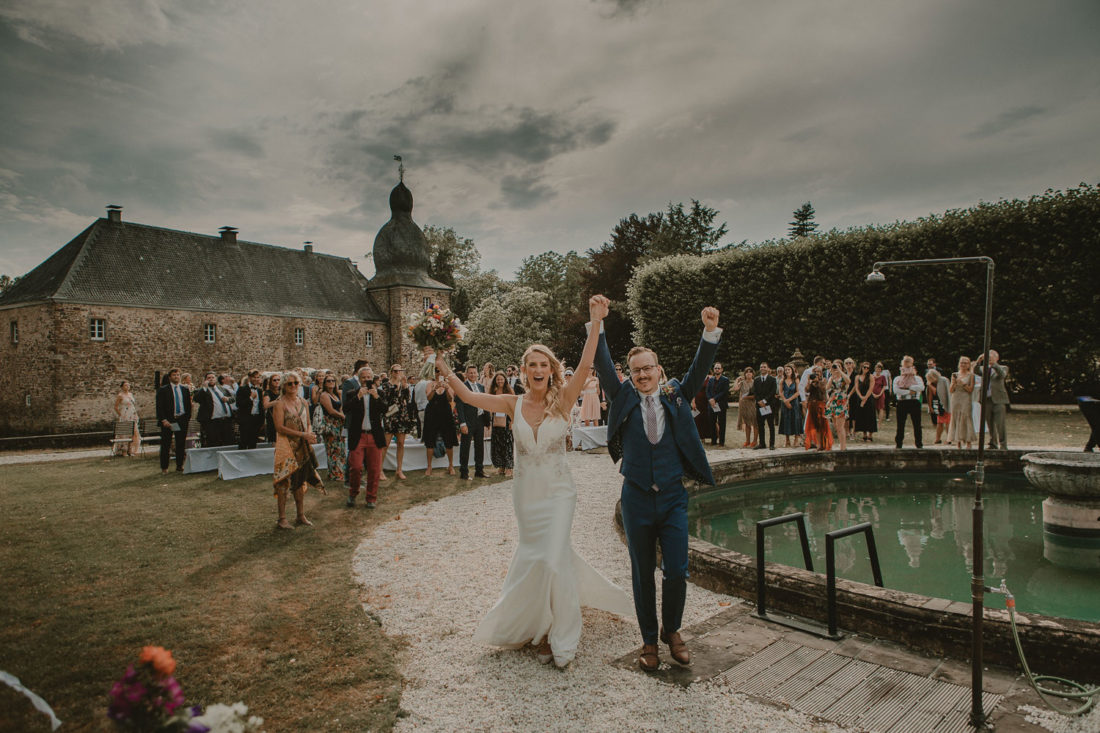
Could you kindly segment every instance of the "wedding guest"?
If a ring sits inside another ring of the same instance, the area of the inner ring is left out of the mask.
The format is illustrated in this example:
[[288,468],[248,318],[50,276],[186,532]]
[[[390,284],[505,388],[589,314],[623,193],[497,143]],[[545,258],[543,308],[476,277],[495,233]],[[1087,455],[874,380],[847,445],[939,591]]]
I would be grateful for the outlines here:
[[448,460],[448,475],[454,475],[453,449],[458,442],[457,434],[458,428],[452,394],[446,384],[445,378],[441,375],[432,384],[431,394],[426,405],[422,432],[427,459],[426,477],[430,477],[432,473],[433,456],[437,446],[442,446]]
[[364,472],[366,476],[364,495],[366,508],[372,509],[377,506],[379,484],[382,471],[382,458],[386,447],[383,415],[385,411],[384,403],[378,392],[373,372],[370,367],[364,367],[359,370],[357,381],[360,385],[359,389],[344,394],[342,398],[342,408],[348,433],[348,468],[347,473],[349,494],[345,505],[353,508],[363,482]]
[[417,423],[416,407],[404,367],[398,363],[391,366],[389,384],[383,396],[386,406],[385,422],[387,435],[387,448],[392,435],[396,443],[396,479],[403,480],[407,478],[403,471],[403,461],[407,434],[415,432]]
[[139,418],[135,400],[129,381],[123,380],[120,386],[120,390],[114,402],[114,412],[118,421],[133,423],[132,440],[128,443],[115,443],[113,447],[113,455],[127,455],[133,458],[139,454],[140,448]]
[[753,397],[755,401],[756,422],[758,439],[758,443],[755,449],[765,449],[763,430],[766,423],[768,425],[770,443],[769,449],[775,450],[775,423],[774,404],[778,391],[778,385],[775,378],[771,375],[769,364],[761,361],[759,374],[753,382]]
[[616,377],[621,384],[624,380],[625,382],[626,377],[624,374],[622,365],[617,363],[615,365]]
[[936,359],[933,357],[929,357],[926,361],[926,378],[927,376],[927,371],[933,370],[939,373],[940,371],[937,366]]
[[273,481],[278,513],[277,529],[292,529],[286,518],[287,494],[293,495],[296,512],[296,525],[313,525],[304,514],[304,497],[309,485],[317,486],[324,494],[324,488],[317,471],[318,463],[312,447],[316,440],[316,435],[312,432],[309,419],[308,402],[300,396],[301,379],[296,372],[286,372],[281,381],[281,393],[272,410],[277,435],[275,448]]
[[281,374],[272,374],[267,378],[264,389],[262,406],[264,410],[265,420],[265,441],[270,445],[274,443],[276,434],[273,417],[271,412],[275,402],[279,399],[280,394]]
[[346,480],[347,448],[344,432],[345,416],[342,410],[342,398],[337,392],[337,379],[331,372],[322,377],[320,388],[319,404],[323,412],[323,421],[315,427],[325,443],[328,467],[328,480],[342,483]]
[[713,422],[712,411],[706,395],[708,386],[714,379],[714,368],[708,374],[699,390],[693,398],[691,404],[694,422],[701,441],[705,441],[713,435]]
[[1074,387],[1074,397],[1082,414],[1085,418],[1090,428],[1090,435],[1085,444],[1084,451],[1090,453],[1100,444],[1100,400],[1096,399],[1100,392],[1100,386],[1094,381],[1086,383],[1080,383]]
[[804,420],[802,413],[802,403],[798,394],[798,381],[795,377],[795,370],[793,365],[789,364],[781,367],[782,379],[779,385],[780,410],[779,433],[785,437],[785,447],[792,447],[792,437],[795,447],[800,446],[803,433]]
[[600,418],[600,393],[598,379],[593,372],[585,382],[581,392],[580,414],[579,418],[582,424],[587,427],[593,427],[598,425]]
[[830,376],[827,382],[827,401],[825,409],[825,416],[831,419],[835,430],[840,450],[846,450],[847,444],[847,426],[849,415],[849,394],[850,390],[849,379],[843,365],[840,360],[834,360],[831,365]]
[[807,370],[806,399],[805,406],[806,415],[804,444],[807,450],[816,448],[825,451],[831,450],[833,442],[832,435],[825,412],[827,391],[820,366],[816,365]]
[[[989,448],[994,449],[1007,449],[1005,428],[1007,408],[1010,402],[1006,386],[1006,379],[1008,372],[1008,368],[999,362],[999,353],[994,350],[989,350],[989,359],[990,380],[985,389],[990,403],[987,407],[986,425],[989,435]],[[981,364],[982,354],[974,360],[974,365]]]
[[956,444],[961,449],[964,441],[968,449],[973,448],[973,443],[977,438],[973,423],[972,412],[973,395],[975,386],[975,376],[971,367],[971,360],[965,356],[960,356],[956,372],[952,373],[949,388],[951,407],[948,435],[948,442]]
[[883,421],[889,421],[890,415],[891,405],[896,404],[896,396],[894,392],[894,378],[892,372],[884,366],[882,372],[887,381],[885,390],[884,409]]
[[506,370],[506,374],[509,387],[513,392],[513,394],[525,394],[521,383],[520,372],[517,366],[513,365],[509,365]]
[[[507,412],[494,412],[492,419],[491,449],[490,453],[492,465],[497,469],[499,475],[511,476],[513,467],[513,436],[511,430],[511,419]],[[490,386],[489,393],[493,395],[504,394],[513,394],[512,389],[508,384],[506,375],[501,372],[497,372]]]
[[[482,387],[482,391],[487,393],[492,383],[495,372],[495,368],[492,362],[486,362],[482,367],[478,382]],[[491,435],[492,417],[490,413],[483,410],[481,413],[481,419],[484,430],[484,439],[489,439]]]
[[[474,456],[474,476],[478,478],[485,478],[483,467],[484,451],[482,435],[482,415],[483,411],[476,407],[464,403],[457,397],[455,401],[461,435],[460,452],[460,479],[469,480],[469,468],[470,450],[472,445]],[[466,387],[473,391],[482,392],[483,388],[479,382],[476,364],[470,363],[466,369]]]
[[161,427],[160,462],[163,474],[168,474],[169,454],[174,442],[176,461],[176,472],[182,472],[185,460],[187,431],[192,411],[191,392],[182,383],[182,376],[179,368],[173,368],[168,371],[167,382],[156,392],[156,417]]
[[[821,378],[824,373],[826,360],[822,355],[816,355],[813,360],[812,367],[805,369],[800,377],[798,390],[803,409],[804,420],[809,420],[810,414],[807,403],[809,400],[808,391],[808,383],[810,378],[814,372],[813,368],[817,368],[818,377]],[[814,447],[819,447],[812,443],[810,439],[810,430],[806,426],[805,431],[806,436],[805,440],[807,449]]]
[[183,387],[187,388],[190,393],[194,394],[195,390],[195,387],[192,381],[192,376],[190,373],[182,372],[180,379],[180,383]]
[[851,393],[852,397],[849,411],[853,416],[853,425],[855,432],[862,433],[864,442],[871,442],[877,429],[876,411],[873,397],[874,381],[869,362],[863,362],[860,367]]
[[742,447],[750,447],[756,443],[756,403],[753,396],[753,387],[755,372],[751,367],[746,367],[742,373],[733,384],[733,390],[739,395],[738,411],[738,428],[744,429],[745,441]]
[[[856,369],[857,365],[855,361],[852,357],[848,357],[843,361],[844,372],[848,379],[848,403],[849,407],[852,405],[855,386]],[[846,424],[848,435],[853,435],[855,431],[854,426],[854,412],[849,408]]]
[[254,369],[249,371],[247,377],[238,389],[236,396],[238,431],[238,450],[256,449],[259,435],[264,424],[263,393],[261,374],[259,370]]
[[901,450],[904,440],[906,418],[912,422],[915,446],[919,449],[923,448],[921,417],[920,395],[924,390],[924,382],[915,370],[913,357],[907,355],[903,357],[899,375],[893,381],[893,392],[897,400],[897,427],[895,439],[896,447]]
[[722,363],[715,362],[713,372],[713,380],[707,384],[707,399],[703,411],[711,422],[711,434],[712,444],[725,446],[727,413],[729,400],[730,384],[729,377],[725,375]]
[[215,382],[217,378],[214,372],[208,372],[204,377],[203,386],[193,394],[192,398],[194,403],[198,405],[197,418],[200,424],[200,445],[205,448],[221,446],[227,444],[225,439],[226,427],[231,419],[231,415],[225,395]]
[[[950,389],[949,381],[936,369],[932,368],[925,372],[925,400],[932,422],[936,429],[935,438],[935,444],[940,444],[944,432],[948,429],[951,419],[950,412],[953,399]],[[946,444],[951,445],[952,440],[949,433]]]
[[887,375],[883,370],[883,363],[880,361],[875,363],[873,378],[872,396],[874,400],[877,421],[882,422],[885,418],[886,396],[889,386],[889,379]]

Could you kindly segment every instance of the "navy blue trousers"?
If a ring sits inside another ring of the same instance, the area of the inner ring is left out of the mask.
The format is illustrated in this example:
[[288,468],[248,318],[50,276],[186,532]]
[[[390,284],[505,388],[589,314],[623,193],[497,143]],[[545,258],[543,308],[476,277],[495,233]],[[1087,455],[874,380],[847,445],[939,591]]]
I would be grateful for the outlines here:
[[621,498],[622,514],[632,567],[632,583],[635,608],[644,644],[657,644],[659,635],[655,577],[657,544],[661,547],[663,580],[662,585],[661,624],[668,634],[680,630],[685,602],[688,571],[688,540],[687,517],[688,494],[680,483],[660,491],[642,488],[628,481],[624,481]]

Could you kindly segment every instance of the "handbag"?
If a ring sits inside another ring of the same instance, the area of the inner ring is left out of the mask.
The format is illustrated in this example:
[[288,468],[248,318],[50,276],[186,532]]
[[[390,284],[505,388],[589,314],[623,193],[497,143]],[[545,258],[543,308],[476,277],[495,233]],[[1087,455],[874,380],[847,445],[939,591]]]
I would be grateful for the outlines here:
[[446,454],[446,445],[442,435],[436,435],[435,442],[433,449],[433,458],[443,458]]
[[325,423],[325,415],[323,407],[319,404],[315,406],[312,417],[312,424],[315,429]]

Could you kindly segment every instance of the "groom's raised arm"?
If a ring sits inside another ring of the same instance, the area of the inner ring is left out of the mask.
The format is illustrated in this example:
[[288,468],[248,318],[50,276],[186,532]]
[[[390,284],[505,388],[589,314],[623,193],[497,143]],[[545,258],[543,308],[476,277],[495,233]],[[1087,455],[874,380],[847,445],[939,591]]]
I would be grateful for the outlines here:
[[618,379],[607,343],[606,335],[601,326],[594,364],[601,386],[608,398],[613,400],[621,388],[621,384]]
[[718,327],[719,310],[709,306],[703,309],[701,316],[704,326],[704,331],[694,358],[691,364],[681,380],[681,388],[683,393],[689,397],[693,396],[698,393],[717,353],[717,347],[721,337],[722,329]]

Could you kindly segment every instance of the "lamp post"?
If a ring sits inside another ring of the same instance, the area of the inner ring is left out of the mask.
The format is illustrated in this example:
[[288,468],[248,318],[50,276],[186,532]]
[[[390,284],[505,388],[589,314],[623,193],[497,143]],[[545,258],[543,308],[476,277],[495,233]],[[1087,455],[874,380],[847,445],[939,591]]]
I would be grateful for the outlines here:
[[978,450],[974,473],[975,481],[975,495],[972,518],[973,524],[973,568],[971,584],[972,600],[972,692],[970,723],[975,728],[983,728],[986,718],[982,705],[983,663],[982,640],[984,609],[984,591],[983,503],[985,426],[986,422],[990,372],[989,357],[991,335],[992,297],[994,262],[989,256],[885,261],[875,262],[871,272],[866,277],[866,283],[884,283],[886,279],[881,270],[886,267],[949,265],[969,263],[980,263],[986,265],[986,281],[982,370],[982,382],[980,396],[980,419],[978,433]]

